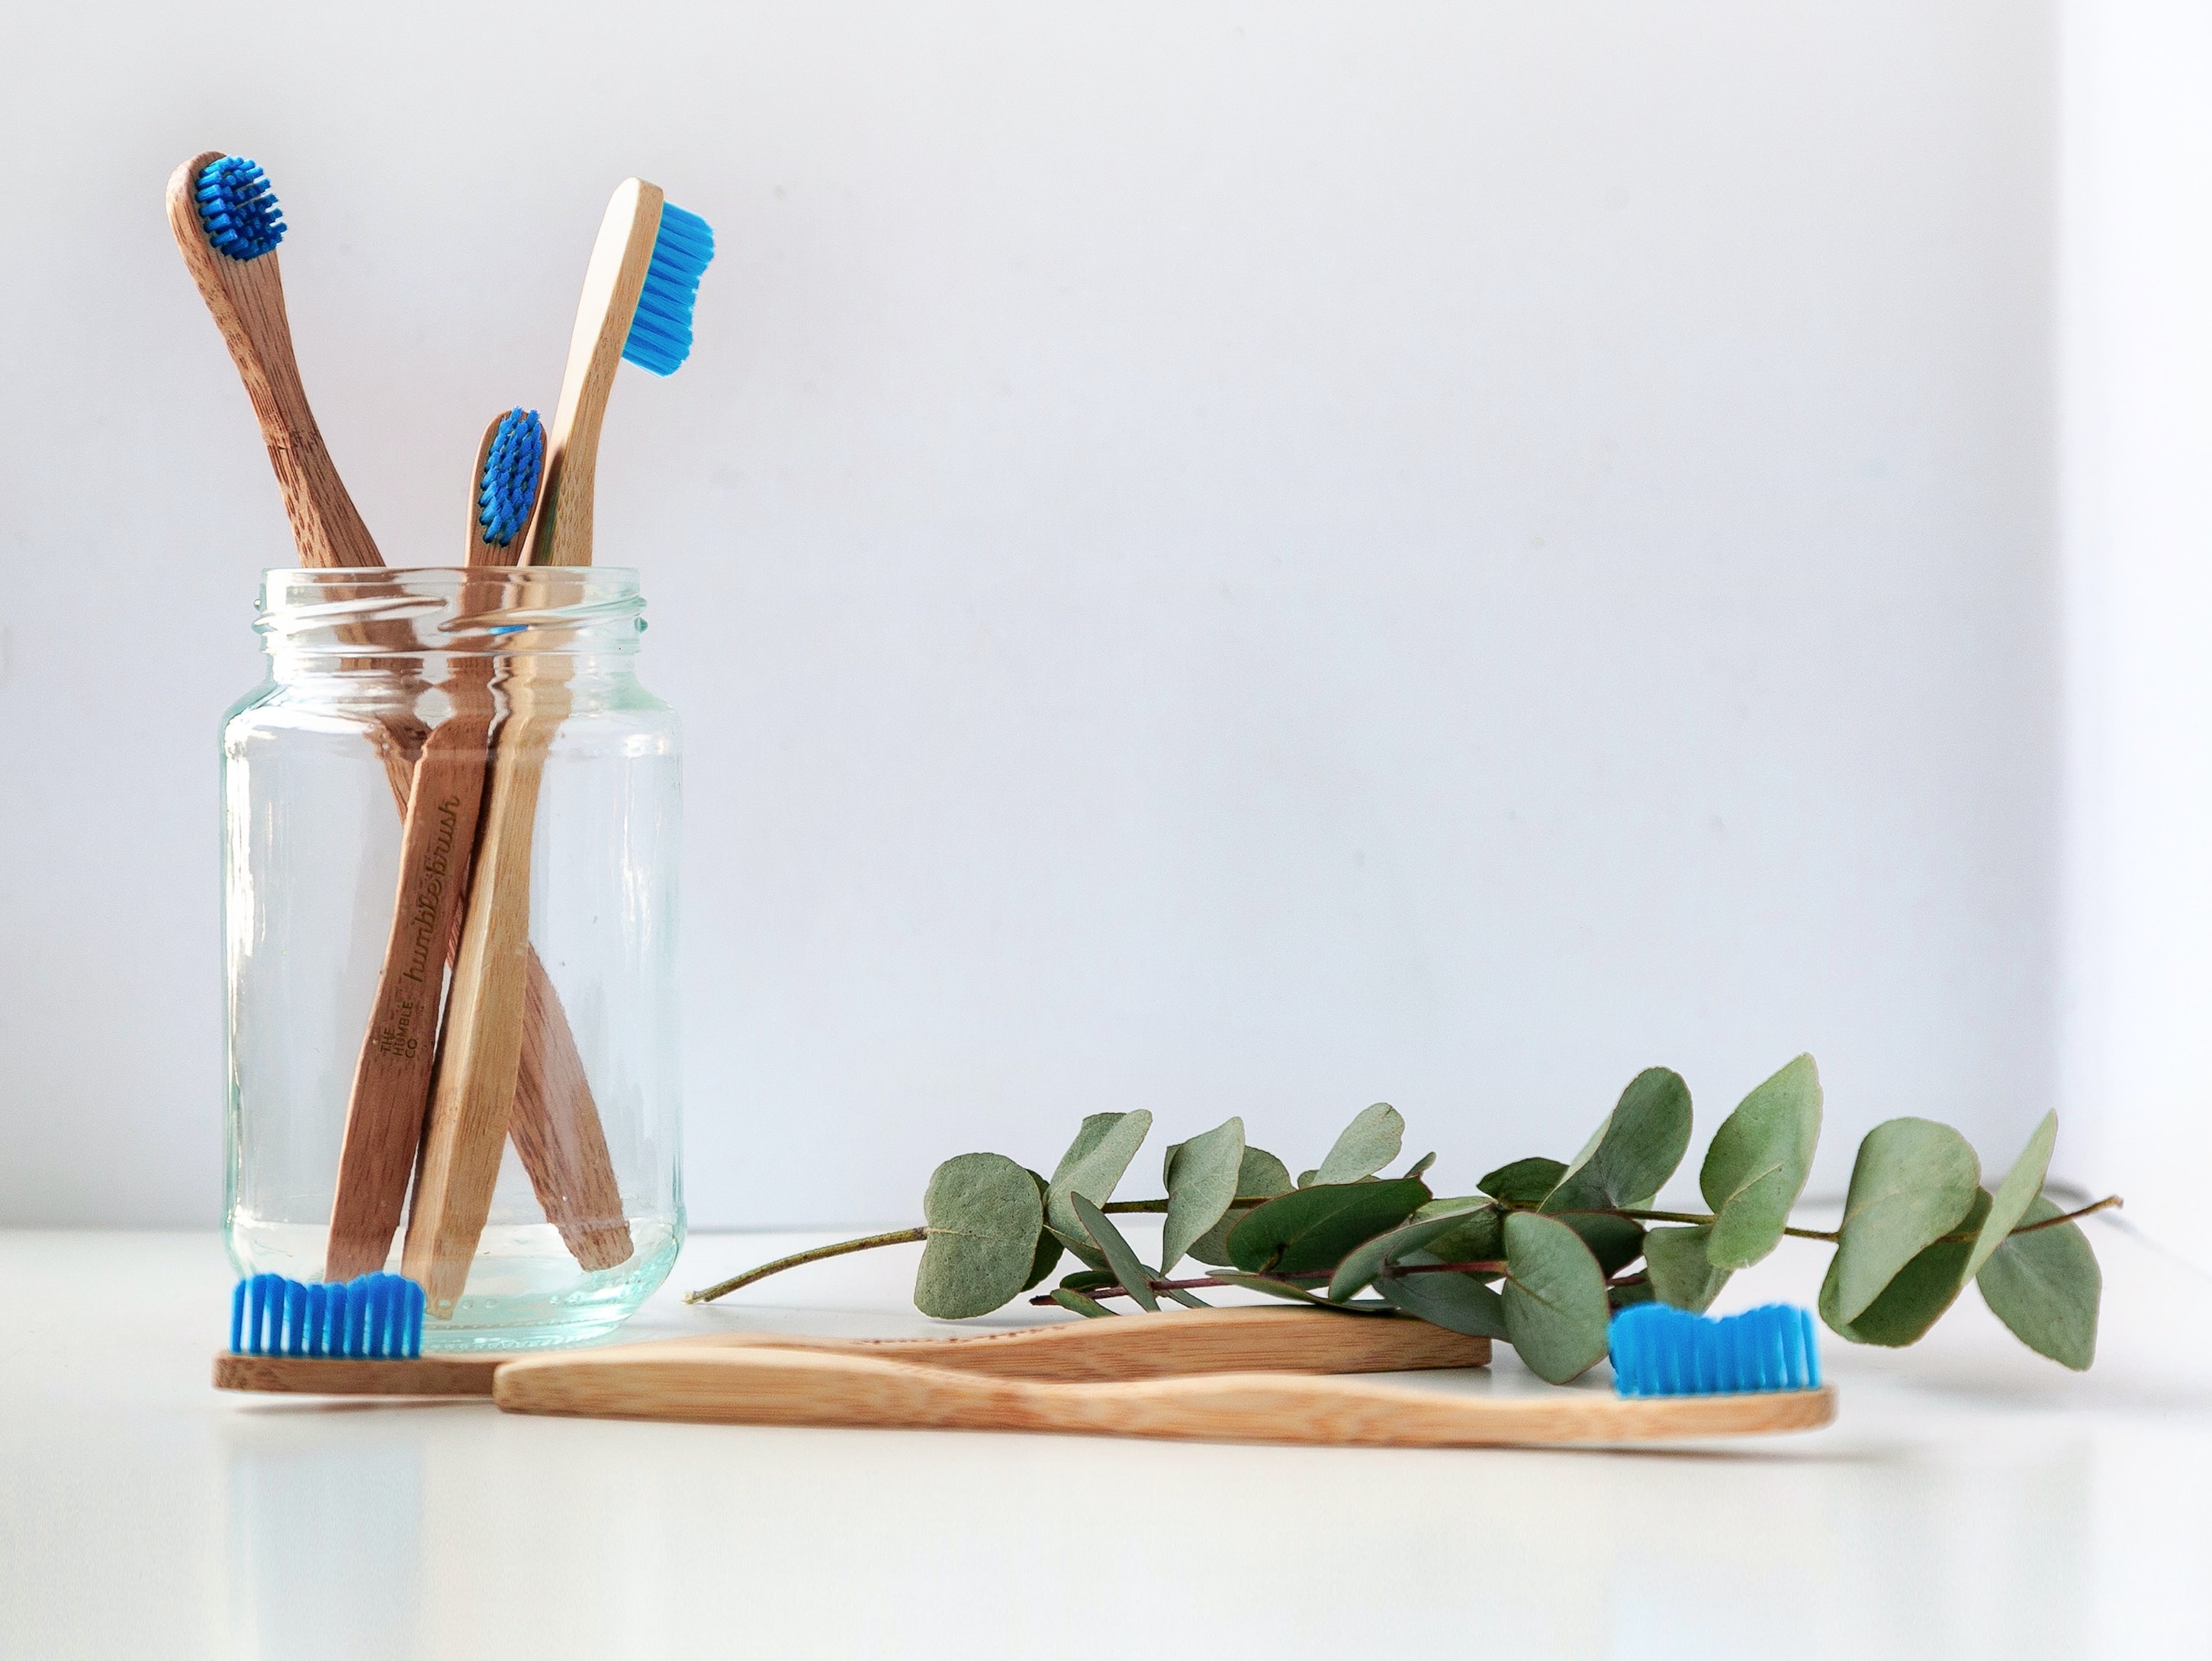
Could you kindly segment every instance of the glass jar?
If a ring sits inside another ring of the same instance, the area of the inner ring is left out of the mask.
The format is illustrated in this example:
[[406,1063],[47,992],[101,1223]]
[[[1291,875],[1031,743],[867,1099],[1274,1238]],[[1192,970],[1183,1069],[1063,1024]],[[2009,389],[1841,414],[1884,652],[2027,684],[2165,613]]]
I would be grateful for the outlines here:
[[532,1348],[581,1342],[611,1330],[666,1278],[683,1240],[675,964],[680,780],[676,716],[634,673],[644,608],[635,573],[606,567],[271,570],[258,609],[270,672],[224,719],[222,765],[228,1081],[226,1232],[236,1269],[313,1281],[385,1269],[422,1281],[429,1293],[427,1349]]

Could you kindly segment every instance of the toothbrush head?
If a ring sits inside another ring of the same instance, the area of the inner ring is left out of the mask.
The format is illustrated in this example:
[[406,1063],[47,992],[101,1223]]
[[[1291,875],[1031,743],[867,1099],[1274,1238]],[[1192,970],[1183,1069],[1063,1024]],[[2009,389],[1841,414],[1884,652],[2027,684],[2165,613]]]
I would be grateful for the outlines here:
[[271,1274],[257,1275],[238,1283],[234,1293],[229,1348],[236,1354],[400,1359],[420,1357],[426,1297],[419,1285],[401,1276],[379,1273],[338,1283],[303,1283]]
[[1608,1334],[1617,1393],[1625,1396],[1661,1396],[1816,1390],[1821,1384],[1812,1317],[1805,1311],[1784,1305],[1770,1305],[1734,1316],[1717,1319],[1656,1302],[1630,1305],[1613,1319]]
[[478,481],[478,522],[481,541],[504,548],[514,543],[526,527],[539,490],[545,435],[538,412],[515,408],[500,419]]
[[234,260],[249,261],[276,249],[286,229],[274,192],[258,165],[248,159],[225,155],[202,168],[196,182],[195,197],[202,225],[210,246]]
[[685,362],[691,350],[693,308],[701,279],[714,252],[714,234],[703,218],[664,202],[649,267],[622,355],[624,359],[661,376],[671,374]]

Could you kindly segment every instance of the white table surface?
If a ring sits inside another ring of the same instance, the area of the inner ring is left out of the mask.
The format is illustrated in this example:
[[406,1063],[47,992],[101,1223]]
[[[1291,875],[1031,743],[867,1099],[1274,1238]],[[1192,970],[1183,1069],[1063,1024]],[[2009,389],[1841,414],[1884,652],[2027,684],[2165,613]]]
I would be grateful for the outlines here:
[[[218,1394],[206,1378],[226,1319],[229,1271],[214,1234],[0,1232],[0,1257],[19,1307],[0,1368],[0,1652],[12,1658],[645,1657],[1385,1656],[1401,1652],[1557,1658],[2169,1658],[2212,1652],[2212,1284],[2115,1229],[2094,1228],[2107,1286],[2099,1365],[2081,1377],[2028,1354],[1967,1294],[1927,1342],[1899,1354],[1825,1344],[1843,1409],[1834,1428],[1791,1438],[1663,1451],[1316,1450],[975,1433],[757,1429],[507,1418],[486,1404],[343,1404]],[[626,1330],[631,1336],[732,1326],[854,1335],[936,1330],[905,1302],[915,1248],[896,1248],[804,1269],[707,1310],[682,1307],[677,1293],[825,1236],[695,1236],[668,1287]],[[1782,1296],[1810,1304],[1824,1251],[1790,1245],[1730,1289],[1736,1305]],[[1483,1389],[1540,1389],[1504,1348]]]

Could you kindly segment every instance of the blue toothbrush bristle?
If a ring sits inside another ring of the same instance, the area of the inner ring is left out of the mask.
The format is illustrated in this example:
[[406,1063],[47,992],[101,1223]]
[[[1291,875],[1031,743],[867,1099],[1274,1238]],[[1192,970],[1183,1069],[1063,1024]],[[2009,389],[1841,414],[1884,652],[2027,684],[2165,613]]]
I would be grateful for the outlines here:
[[388,1274],[366,1275],[345,1283],[304,1283],[264,1273],[238,1282],[234,1292],[229,1347],[234,1354],[309,1357],[411,1359],[420,1357],[426,1301],[422,1289],[410,1279]]
[[691,350],[693,309],[701,279],[714,252],[714,234],[703,218],[665,202],[648,270],[623,353],[624,359],[659,375],[670,375],[685,362]]
[[196,197],[203,227],[212,247],[239,261],[251,260],[276,248],[287,230],[273,191],[258,164],[247,159],[227,155],[207,166],[199,175]]
[[516,408],[501,419],[486,459],[480,484],[478,521],[483,541],[501,547],[510,545],[527,524],[538,490],[544,446],[544,428],[537,412]]
[[1812,1316],[1802,1309],[1774,1304],[1727,1317],[1714,1318],[1654,1302],[1629,1306],[1612,1320],[1608,1342],[1617,1392],[1623,1396],[1662,1396],[1818,1389],[1821,1381]]

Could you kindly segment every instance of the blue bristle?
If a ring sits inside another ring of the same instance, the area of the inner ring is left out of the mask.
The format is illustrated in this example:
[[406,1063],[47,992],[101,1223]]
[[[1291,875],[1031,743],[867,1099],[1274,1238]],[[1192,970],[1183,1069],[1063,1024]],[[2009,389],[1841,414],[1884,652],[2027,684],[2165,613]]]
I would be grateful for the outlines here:
[[501,419],[486,459],[480,484],[478,521],[483,541],[501,547],[510,545],[526,526],[537,496],[544,449],[544,429],[537,411],[516,408]]
[[1654,1302],[1632,1305],[1614,1317],[1608,1333],[1617,1393],[1627,1396],[1723,1394],[1816,1389],[1821,1381],[1813,1319],[1807,1311],[1774,1304],[1718,1319]]
[[705,220],[673,204],[664,203],[650,264],[623,353],[624,359],[659,375],[670,375],[685,362],[691,350],[693,308],[701,279],[714,252],[714,234]]
[[270,186],[257,163],[237,156],[225,156],[204,167],[198,177],[196,198],[203,226],[211,246],[229,258],[248,261],[276,248],[287,228]]
[[427,1299],[419,1286],[404,1277],[386,1274],[367,1275],[344,1283],[303,1283],[263,1273],[239,1283],[233,1293],[230,1349],[236,1354],[293,1356],[419,1357]]

